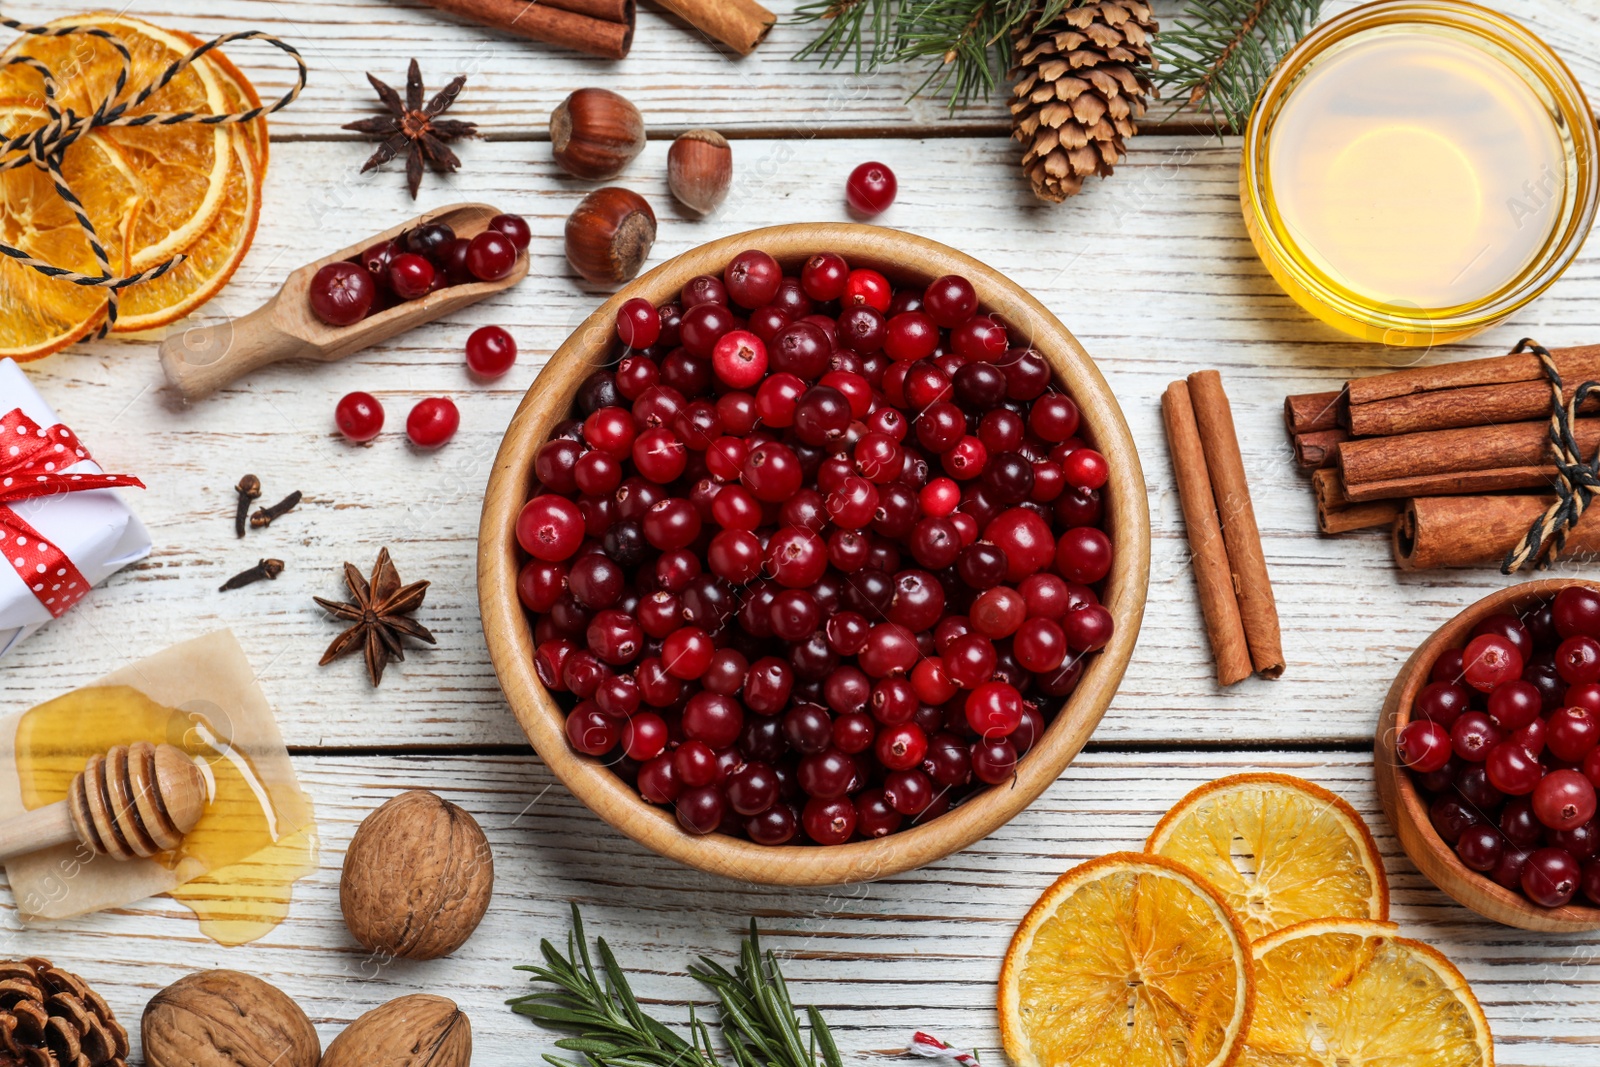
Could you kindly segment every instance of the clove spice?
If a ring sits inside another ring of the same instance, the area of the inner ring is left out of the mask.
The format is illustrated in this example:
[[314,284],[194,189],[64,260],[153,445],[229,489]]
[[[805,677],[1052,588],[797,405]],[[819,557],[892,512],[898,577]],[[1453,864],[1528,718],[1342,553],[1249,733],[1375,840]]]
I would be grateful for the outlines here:
[[261,484],[259,478],[252,474],[247,474],[241,478],[236,488],[238,496],[235,525],[237,537],[244,538],[251,502],[261,495]]
[[285,565],[281,559],[261,559],[257,565],[242,572],[229,579],[220,587],[219,591],[228,591],[245,587],[262,580],[274,580],[283,572]]
[[302,491],[296,490],[275,505],[257,509],[250,519],[250,527],[255,528],[263,528],[268,526],[275,520],[296,507],[302,499]]

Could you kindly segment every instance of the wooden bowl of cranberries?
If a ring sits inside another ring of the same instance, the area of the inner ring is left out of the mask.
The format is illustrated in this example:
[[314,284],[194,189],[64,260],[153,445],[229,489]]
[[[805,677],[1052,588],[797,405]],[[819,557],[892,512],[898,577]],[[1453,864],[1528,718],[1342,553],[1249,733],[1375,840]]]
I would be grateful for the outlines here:
[[1376,778],[1380,799],[1405,851],[1420,870],[1451,897],[1480,914],[1508,925],[1545,932],[1600,929],[1600,818],[1596,818],[1596,786],[1600,784],[1600,583],[1562,579],[1530,582],[1496,592],[1473,605],[1436,631],[1411,657],[1390,690],[1375,737]]
[[1086,352],[1041,303],[980,261],[920,237],[861,224],[770,227],[715,241],[661,265],[611,297],[552,357],[510,423],[488,487],[480,534],[480,602],[491,655],[513,711],[542,758],[573,792],[612,826],[659,853],[712,873],[760,883],[822,886],[882,877],[926,864],[983,838],[1036,799],[1081,749],[1119,685],[1140,625],[1148,578],[1149,528],[1143,474],[1119,406]]

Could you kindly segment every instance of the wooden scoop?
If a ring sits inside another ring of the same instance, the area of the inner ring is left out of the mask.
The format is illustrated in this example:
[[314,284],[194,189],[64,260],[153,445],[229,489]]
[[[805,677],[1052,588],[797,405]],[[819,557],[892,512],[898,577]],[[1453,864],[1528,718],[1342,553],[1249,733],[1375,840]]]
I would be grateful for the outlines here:
[[173,745],[138,742],[131,746],[114,746],[105,756],[93,755],[71,784],[68,799],[25,813],[0,826],[0,861],[62,844],[80,843],[97,853],[121,860],[150,857],[177,848],[186,834],[198,824],[210,800],[206,776],[191,758]]
[[167,382],[187,400],[201,399],[234,380],[261,367],[284,360],[299,359],[331,362],[467,306],[520,282],[528,272],[529,254],[522,252],[508,277],[494,282],[474,282],[445,287],[419,299],[401,303],[345,328],[324,324],[311,310],[308,293],[312,278],[324,264],[351,259],[373,245],[425,223],[447,222],[459,237],[471,237],[484,231],[500,210],[482,203],[461,203],[428,213],[294,270],[274,298],[243,317],[173,333],[161,345],[160,356]]

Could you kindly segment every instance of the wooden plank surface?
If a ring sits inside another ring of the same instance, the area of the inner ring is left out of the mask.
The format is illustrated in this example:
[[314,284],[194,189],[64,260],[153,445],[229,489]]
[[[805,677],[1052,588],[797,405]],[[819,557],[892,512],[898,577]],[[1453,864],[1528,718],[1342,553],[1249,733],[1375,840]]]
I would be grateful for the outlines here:
[[[134,500],[155,535],[156,553],[9,655],[1,704],[25,706],[173,642],[224,624],[238,630],[294,747],[521,744],[488,665],[477,617],[473,549],[482,491],[501,431],[540,364],[600,298],[572,282],[561,252],[562,223],[583,189],[556,179],[541,146],[496,142],[469,146],[463,171],[448,180],[429,174],[418,207],[483,199],[526,214],[534,230],[531,277],[511,293],[334,365],[285,365],[255,373],[217,396],[186,407],[162,387],[153,338],[83,345],[32,370],[39,387],[110,468],[139,474],[152,488]],[[1281,397],[1391,365],[1397,354],[1349,341],[1313,321],[1278,290],[1253,253],[1237,212],[1235,144],[1204,137],[1143,138],[1120,175],[1058,211],[1032,206],[1026,192],[996,182],[1011,166],[1004,141],[947,138],[877,142],[873,149],[901,174],[901,199],[883,219],[979,255],[1039,295],[1094,353],[1118,395],[1140,450],[1150,495],[1154,540],[1150,609],[1129,677],[1095,739],[1100,743],[1357,742],[1368,736],[1388,683],[1408,652],[1455,610],[1505,581],[1494,569],[1398,575],[1378,535],[1317,536],[1309,486],[1291,464],[1281,429]],[[1205,366],[1219,367],[1232,399],[1282,614],[1289,667],[1284,679],[1216,690],[1202,632],[1156,401],[1167,382]],[[203,322],[243,313],[270,295],[291,267],[412,215],[400,173],[357,174],[363,145],[281,143],[265,189],[270,210],[239,276],[199,317]],[[628,174],[662,216],[654,262],[713,237],[771,223],[844,217],[834,195],[852,157],[851,141],[739,142],[740,188],[719,217],[696,223],[677,213],[663,187],[665,145],[653,142]],[[402,577],[433,580],[421,617],[441,642],[394,666],[373,695],[357,662],[314,665],[336,631],[309,598],[339,594],[341,561],[368,567],[379,545],[390,545]],[[1600,338],[1600,249],[1591,249],[1545,297],[1507,325],[1429,360],[1502,351],[1526,332],[1553,346]],[[308,497],[297,511],[239,543],[231,532],[232,486],[247,470],[261,476],[269,500],[301,488]],[[511,373],[489,386],[469,382],[459,353],[471,328],[491,321],[512,329],[524,353]],[[437,454],[415,452],[401,436],[405,414],[418,398],[451,394],[463,410],[462,432]],[[374,391],[388,408],[388,430],[369,447],[348,446],[331,426],[336,399],[355,388]],[[216,586],[266,554],[288,562],[281,579],[224,595]]]
[[[1271,769],[1312,779],[1345,796],[1371,824],[1393,886],[1394,916],[1406,935],[1434,944],[1459,966],[1480,998],[1495,1036],[1499,1066],[1586,1067],[1600,1054],[1600,966],[1594,937],[1541,937],[1479,921],[1422,880],[1398,849],[1371,790],[1370,759],[1360,754],[1218,752],[1210,754],[1085,754],[1033,807],[985,842],[922,871],[860,887],[798,891],[738,885],[662,861],[598,822],[529,758],[298,758],[297,767],[317,804],[323,847],[320,871],[299,888],[288,922],[253,946],[224,950],[202,938],[186,909],[163,897],[73,923],[64,930],[18,929],[8,909],[4,951],[47,952],[96,983],[123,1020],[133,1023],[154,991],[196,967],[224,966],[253,972],[281,986],[302,1004],[327,1042],[350,1019],[387,999],[414,991],[451,995],[472,1017],[477,1064],[531,1064],[551,1048],[551,1036],[503,1007],[527,983],[511,966],[535,958],[540,937],[565,943],[569,899],[582,907],[590,934],[606,936],[650,1008],[675,1026],[687,1020],[686,1000],[706,1001],[684,970],[700,952],[726,962],[753,915],[780,956],[797,1003],[816,1003],[834,1028],[847,1063],[894,1063],[914,1029],[927,1029],[958,1045],[979,1048],[985,1063],[1004,1063],[995,1029],[994,985],[1008,940],[1029,905],[1057,876],[1078,862],[1116,850],[1139,849],[1161,814],[1193,787],[1228,773]],[[411,786],[431,786],[478,817],[494,848],[497,880],[493,904],[475,937],[450,959],[422,963],[374,961],[349,939],[338,910],[339,866],[353,828],[376,804]]]
[[[0,663],[0,711],[29,706],[174,642],[223,625],[239,633],[320,812],[324,857],[284,926],[256,945],[226,951],[205,939],[183,907],[161,898],[55,928],[20,928],[8,897],[0,897],[3,952],[48,954],[90,977],[133,1029],[149,995],[199,965],[260,973],[297,997],[327,1040],[359,1013],[403,992],[447,992],[472,1014],[480,1064],[535,1063],[552,1038],[504,1010],[540,937],[565,938],[568,899],[613,943],[643,997],[679,1024],[699,992],[683,970],[699,951],[727,959],[752,914],[782,955],[797,998],[823,1007],[850,1062],[894,1063],[913,1028],[926,1028],[999,1063],[992,984],[1013,926],[1042,889],[1074,862],[1141,843],[1162,812],[1192,786],[1233,771],[1273,768],[1307,776],[1345,795],[1371,821],[1387,863],[1402,928],[1449,954],[1473,983],[1494,1028],[1501,1067],[1581,1067],[1600,1050],[1600,973],[1595,938],[1541,938],[1481,922],[1428,886],[1401,855],[1375,804],[1365,746],[1393,672],[1434,626],[1505,579],[1491,571],[1398,575],[1377,536],[1317,537],[1308,486],[1291,465],[1278,418],[1282,396],[1395,365],[1396,355],[1348,341],[1314,322],[1279,292],[1254,255],[1237,213],[1237,140],[1157,132],[1138,138],[1116,178],[1057,208],[1036,204],[1020,180],[999,101],[947,114],[939,99],[907,100],[921,74],[903,69],[860,78],[788,60],[813,30],[782,23],[755,56],[730,62],[646,3],[634,56],[612,65],[509,40],[405,0],[214,0],[136,0],[130,13],[205,35],[260,26],[301,44],[314,68],[307,95],[278,119],[261,232],[243,270],[196,321],[219,321],[254,308],[293,266],[434,205],[479,198],[527,215],[535,232],[532,275],[516,292],[336,365],[275,367],[188,408],[161,387],[153,337],[82,345],[31,370],[38,387],[106,463],[152,484],[134,503],[153,531],[157,550]],[[899,879],[848,889],[789,892],[726,883],[651,856],[593,818],[529,755],[488,667],[476,607],[473,555],[481,493],[501,430],[544,359],[602,296],[571,280],[559,248],[563,219],[589,187],[556,174],[542,140],[550,108],[585,83],[618,88],[642,107],[656,138],[622,180],[651,199],[663,223],[653,263],[713,237],[771,223],[843,218],[842,180],[856,162],[881,157],[900,174],[900,202],[881,220],[974,253],[1037,293],[1086,344],[1117,391],[1142,455],[1155,528],[1150,608],[1129,676],[1087,752],[1022,817],[964,853]],[[1283,680],[1215,689],[1155,402],[1168,381],[1203,366],[1220,367],[1231,395],[1283,618],[1289,669]],[[498,890],[483,929],[455,958],[426,964],[378,963],[350,942],[337,911],[338,866],[354,826],[376,805],[408,786],[432,786],[479,816],[497,852]],[[427,178],[416,206],[404,197],[400,174],[356,175],[370,148],[336,128],[373,108],[363,70],[396,82],[416,54],[432,87],[465,70],[471,79],[456,113],[479,122],[491,139],[464,147],[462,174]],[[341,561],[365,565],[387,543],[404,577],[434,581],[421,617],[441,643],[392,667],[375,693],[355,661],[314,666],[336,629],[309,600],[338,594]],[[1600,338],[1600,251],[1591,249],[1543,299],[1500,329],[1425,361],[1501,352],[1524,333],[1556,346]],[[736,193],[714,219],[692,222],[664,191],[665,136],[701,124],[736,135]],[[1600,12],[1590,0],[1511,0],[1499,6],[1556,45],[1592,96],[1600,93]],[[269,499],[303,488],[308,501],[270,530],[238,543],[231,534],[231,485],[247,470],[262,476]],[[491,386],[469,382],[459,353],[468,331],[491,321],[511,328],[524,352],[513,372]],[[416,453],[399,436],[409,405],[426,395],[452,395],[463,408],[463,431],[439,454]],[[333,404],[353,388],[380,395],[390,426],[375,445],[352,448],[332,431]],[[215,586],[264,554],[289,561],[277,583],[224,595]],[[236,49],[266,97],[283,90],[282,69]],[[43,21],[73,11],[55,0],[17,0],[5,13]]]
[[[436,11],[414,0],[215,0],[199,6],[190,0],[134,0],[126,10],[137,17],[204,36],[245,29],[267,29],[301,48],[312,68],[311,85],[294,107],[273,119],[277,137],[349,137],[338,126],[368,113],[375,101],[362,73],[369,71],[396,86],[403,82],[406,60],[417,55],[430,86],[441,86],[457,73],[467,73],[470,81],[454,113],[498,137],[546,138],[549,112],[574,88],[599,84],[623,93],[639,105],[656,137],[707,125],[740,136],[770,136],[778,130],[795,139],[864,135],[900,137],[935,131],[990,134],[1009,131],[1005,92],[950,112],[942,95],[911,96],[929,72],[927,67],[897,67],[857,75],[849,58],[838,69],[790,60],[816,34],[816,27],[791,21],[801,0],[766,0],[781,20],[758,51],[745,58],[725,57],[703,38],[648,1],[641,3],[634,49],[620,64],[589,58],[497,33]],[[1524,22],[1562,53],[1591,97],[1600,89],[1600,11],[1584,0],[1505,0],[1492,6]],[[292,69],[265,46],[234,45],[229,52],[256,82],[264,98],[273,99],[290,85]],[[93,7],[54,0],[13,0],[4,10],[12,17],[44,21]],[[1152,5],[1163,26],[1173,23],[1182,6],[1178,0],[1158,0]],[[1357,0],[1327,0],[1329,14],[1355,6]],[[1151,114],[1159,122],[1171,108],[1159,104]]]

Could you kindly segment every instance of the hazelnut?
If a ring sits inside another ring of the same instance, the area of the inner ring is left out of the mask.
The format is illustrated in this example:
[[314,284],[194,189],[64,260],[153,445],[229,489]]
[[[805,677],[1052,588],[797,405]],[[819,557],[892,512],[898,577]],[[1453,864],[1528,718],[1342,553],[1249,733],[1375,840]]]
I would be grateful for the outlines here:
[[156,994],[145,1007],[142,1023],[142,1040],[147,1067],[316,1067],[321,1053],[318,1035],[302,1009],[279,989],[253,976],[230,970],[208,970],[189,975]]
[[732,152],[727,140],[718,132],[708,129],[691,129],[675,139],[668,152],[668,183],[673,196],[692,212],[701,215],[710,214],[720,206],[729,191],[732,177]]
[[648,256],[656,236],[656,218],[647,201],[638,194],[622,187],[606,187],[588,194],[570,216],[565,225],[565,248],[567,259],[577,273],[596,285],[619,284],[635,277]]
[[413,994],[393,1000],[360,1016],[330,1043],[319,1067],[469,1067],[472,1049],[471,1026],[468,1017],[450,999],[426,994]]
[[549,124],[553,155],[559,167],[575,177],[591,180],[606,180],[617,176],[644,147],[646,138],[642,117],[633,104],[615,92],[598,88],[586,88],[572,92],[552,113]]
[[413,960],[435,959],[450,954],[467,941],[484,916],[492,894],[494,875],[492,853],[482,829],[468,812],[428,791],[412,790],[391,799],[366,818],[353,836],[344,861],[340,887],[340,904],[349,932],[367,949]]

